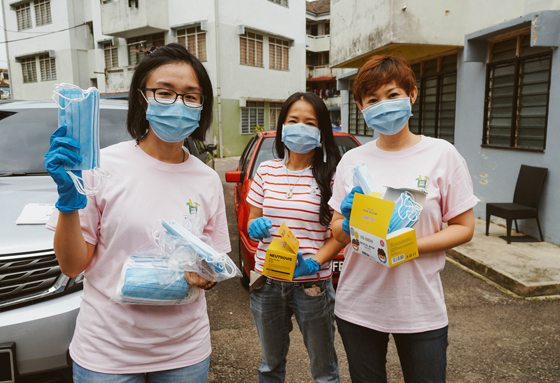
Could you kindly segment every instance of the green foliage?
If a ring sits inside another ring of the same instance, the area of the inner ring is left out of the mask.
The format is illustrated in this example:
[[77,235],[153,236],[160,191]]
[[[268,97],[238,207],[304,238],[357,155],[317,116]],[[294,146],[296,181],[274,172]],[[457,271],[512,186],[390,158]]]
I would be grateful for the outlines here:
[[260,132],[260,131],[264,131],[264,127],[262,126],[256,125],[258,126],[253,127],[252,129],[253,133]]

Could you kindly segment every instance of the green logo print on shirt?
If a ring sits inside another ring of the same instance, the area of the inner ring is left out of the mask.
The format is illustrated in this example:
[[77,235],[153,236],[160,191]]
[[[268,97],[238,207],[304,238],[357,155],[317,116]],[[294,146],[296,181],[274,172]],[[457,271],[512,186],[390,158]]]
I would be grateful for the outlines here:
[[426,176],[422,177],[420,174],[419,178],[416,178],[417,183],[417,187],[420,188],[426,188],[427,184],[427,182],[429,179],[430,178]]

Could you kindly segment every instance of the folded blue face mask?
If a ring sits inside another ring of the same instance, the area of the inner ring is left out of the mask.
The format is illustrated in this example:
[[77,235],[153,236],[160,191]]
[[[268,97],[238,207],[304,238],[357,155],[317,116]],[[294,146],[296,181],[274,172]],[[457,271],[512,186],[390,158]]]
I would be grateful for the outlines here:
[[169,233],[184,240],[187,246],[191,247],[197,255],[207,263],[213,271],[215,273],[223,279],[228,279],[237,275],[237,269],[229,262],[224,258],[228,255],[220,253],[205,243],[199,238],[181,225],[174,221],[168,221],[162,220],[162,225],[166,230]]
[[356,165],[353,169],[354,176],[353,181],[354,186],[360,186],[366,196],[373,192],[377,192],[377,190],[367,166],[363,163]]
[[166,142],[181,142],[189,136],[198,128],[201,115],[202,105],[198,108],[190,107],[185,106],[182,102],[177,101],[170,105],[160,104],[154,101],[150,103],[143,93],[142,94],[148,103],[148,107],[146,113],[146,118],[155,134],[161,139]]
[[409,191],[404,191],[395,202],[395,206],[390,221],[388,233],[391,233],[399,229],[411,227],[419,218],[422,208],[420,204],[416,203],[413,195]]
[[411,109],[410,97],[382,101],[362,110],[363,117],[369,127],[376,130],[380,133],[386,135],[394,135],[401,131],[405,126],[412,114]]
[[296,153],[307,153],[316,148],[321,146],[320,143],[321,134],[318,128],[301,123],[294,124],[283,125],[282,134],[282,141],[288,149]]
[[[177,300],[181,300],[186,297],[189,287],[183,272],[152,268],[148,267],[133,267],[126,270],[122,290],[122,298],[125,302],[131,298],[136,299],[163,300],[161,301]],[[166,278],[168,282],[161,283]]]
[[[99,91],[93,87],[83,90],[77,86],[70,84],[63,83],[54,85],[53,99],[58,105],[58,121],[59,127],[66,126],[66,137],[74,138],[80,145],[80,149],[70,149],[82,157],[82,161],[73,165],[69,164],[65,165],[65,169],[72,178],[79,193],[87,195],[95,195],[104,187],[106,175],[99,167],[100,152],[99,139]],[[72,172],[78,170],[89,170],[95,180],[93,185],[85,184],[83,179]]]

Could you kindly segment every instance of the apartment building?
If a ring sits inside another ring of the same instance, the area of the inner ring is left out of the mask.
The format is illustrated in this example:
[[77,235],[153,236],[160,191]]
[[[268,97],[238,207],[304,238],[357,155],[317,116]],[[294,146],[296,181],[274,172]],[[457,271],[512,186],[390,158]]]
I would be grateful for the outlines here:
[[[409,125],[414,133],[445,139],[453,143],[467,161],[474,184],[475,194],[482,200],[475,208],[475,216],[485,218],[485,202],[511,202],[521,164],[544,167],[549,169],[541,201],[540,219],[546,241],[560,245],[560,199],[554,196],[560,185],[560,110],[554,107],[560,100],[560,55],[557,48],[560,41],[560,2],[512,1],[505,8],[501,2],[478,0],[466,2],[445,2],[434,0],[418,2],[371,0],[338,0],[331,5],[331,35],[330,64],[335,68],[355,68],[351,72],[338,76],[338,86],[341,91],[343,130],[356,135],[362,143],[375,138],[375,133],[367,127],[352,97],[352,81],[360,67],[371,57],[378,54],[393,53],[409,60],[416,75],[419,94]],[[535,220],[520,220],[520,230],[539,239]]]
[[104,98],[127,98],[130,81],[136,65],[151,47],[176,42],[184,45],[203,62],[213,82],[215,97],[214,125],[207,141],[219,144],[219,156],[240,155],[255,129],[274,129],[281,104],[292,92],[305,90],[305,3],[301,1],[279,0],[245,0],[241,2],[222,0],[204,1],[184,0],[2,0],[5,20],[7,48],[13,98],[24,99],[50,99],[54,83],[69,82],[84,88],[96,85]]

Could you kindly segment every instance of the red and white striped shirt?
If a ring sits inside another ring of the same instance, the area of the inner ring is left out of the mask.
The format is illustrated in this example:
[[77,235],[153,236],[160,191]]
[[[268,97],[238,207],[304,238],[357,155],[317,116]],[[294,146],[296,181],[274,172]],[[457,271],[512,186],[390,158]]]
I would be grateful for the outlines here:
[[[263,217],[269,219],[273,225],[270,231],[272,237],[263,239],[259,242],[255,258],[255,271],[262,273],[265,258],[267,249],[273,237],[280,237],[277,231],[284,221],[300,242],[299,250],[302,254],[304,259],[312,258],[330,236],[330,229],[319,222],[319,217],[321,198],[320,190],[316,181],[313,176],[311,167],[298,171],[291,171],[287,169],[282,159],[264,161],[259,167],[255,175],[247,200],[250,204],[263,209]],[[329,261],[321,266],[317,274],[305,276],[294,279],[294,281],[309,281],[327,279],[332,273]],[[291,199],[286,198],[290,188],[293,194]]]

